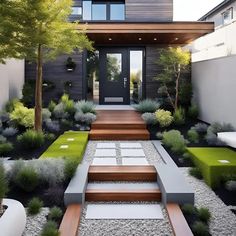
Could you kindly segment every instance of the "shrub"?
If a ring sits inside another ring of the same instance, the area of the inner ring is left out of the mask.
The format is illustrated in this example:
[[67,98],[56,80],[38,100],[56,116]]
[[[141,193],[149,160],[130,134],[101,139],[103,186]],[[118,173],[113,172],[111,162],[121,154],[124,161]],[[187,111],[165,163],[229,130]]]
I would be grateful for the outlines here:
[[12,143],[8,142],[6,143],[4,143],[0,144],[0,155],[5,155],[9,153],[13,150],[13,146]]
[[75,105],[75,109],[76,107],[77,112],[88,113],[96,114],[96,109],[95,109],[96,107],[93,102],[88,102],[90,101],[81,100],[83,101],[78,101]]
[[157,120],[161,127],[167,127],[173,122],[173,118],[170,111],[166,111],[162,109],[160,109],[155,112],[155,113]]
[[17,137],[17,140],[24,148],[31,149],[37,148],[42,146],[43,145],[45,141],[45,137],[43,133],[41,132],[37,132],[33,130],[27,130],[27,131]]
[[68,180],[72,179],[72,178],[75,174],[78,164],[76,161],[70,160],[69,159],[65,161],[65,165],[64,172],[65,178]]
[[21,104],[20,104],[15,107],[15,108],[10,114],[10,119],[17,125],[18,125],[22,126],[26,128],[30,128],[34,127],[34,109],[29,109]]
[[43,236],[59,236],[60,234],[57,228],[57,224],[53,221],[48,221],[44,226],[42,231],[40,235]]
[[203,134],[207,132],[208,126],[207,124],[203,123],[197,123],[196,125],[191,128],[194,129],[199,133]]
[[48,110],[52,113],[54,110],[56,106],[56,103],[54,101],[50,101],[49,105],[48,106]]
[[4,123],[8,122],[10,119],[10,114],[4,111],[0,112],[0,120]]
[[186,142],[184,138],[178,130],[170,130],[172,131],[164,132],[163,134],[163,138],[162,140],[163,144],[170,148],[171,150],[172,151],[176,153],[183,153],[185,151],[186,147]]
[[210,219],[211,215],[210,211],[206,208],[202,208],[204,207],[198,209],[198,216],[200,220],[206,223],[208,223]]
[[159,103],[155,101],[150,99],[147,99],[140,102],[140,103],[134,106],[134,107],[138,112],[143,113],[154,113],[158,108],[159,110],[160,105]]
[[198,132],[194,129],[190,129],[187,134],[188,136],[188,140],[193,143],[198,143],[199,141],[199,136]]
[[66,112],[65,111],[65,105],[62,103],[60,103],[56,105],[53,112],[53,115],[58,119],[68,118],[69,114]]
[[193,225],[192,228],[194,235],[199,236],[209,236],[209,230],[207,225],[200,221],[196,221]]
[[155,113],[144,113],[143,115],[142,113],[142,118],[145,122],[147,125],[153,125],[157,124],[157,121]]
[[175,124],[178,125],[183,125],[185,122],[185,111],[184,109],[180,107],[181,108],[176,109],[173,115],[174,121]]
[[48,215],[48,219],[50,220],[54,220],[56,221],[60,219],[61,218],[63,214],[62,210],[58,207],[54,206],[54,207],[50,209],[50,211]]
[[47,133],[46,135],[45,133],[45,138],[50,141],[56,140],[54,139],[56,138],[55,134],[51,133]]
[[61,124],[66,127],[68,128],[73,127],[73,121],[66,119],[61,119]]
[[228,181],[227,181],[225,185],[225,188],[229,191],[236,191],[236,181],[232,180]]
[[190,175],[198,179],[202,179],[203,177],[200,169],[196,167],[194,167],[190,169],[189,172]]
[[60,130],[60,126],[59,122],[54,120],[48,119],[45,123],[47,130],[51,132],[59,132]]
[[193,119],[197,119],[199,114],[198,107],[196,104],[193,104],[189,107],[188,112],[188,116]]
[[61,98],[61,103],[65,104],[64,105],[64,108],[65,112],[66,112],[72,115],[74,114],[76,110],[75,107],[74,101],[69,99],[69,95],[67,94],[63,94],[63,96]]
[[16,107],[20,105],[20,106],[24,106],[23,105],[19,100],[20,99],[13,99],[11,100],[10,100],[6,103],[5,108],[6,112],[10,113],[13,112],[13,111]]
[[184,214],[190,215],[194,215],[196,212],[196,207],[195,209],[194,205],[190,204],[184,204],[182,207],[182,212],[183,210]]
[[0,162],[0,209],[1,211],[1,206],[2,200],[5,196],[8,190],[8,185],[5,174],[5,170],[2,162]]
[[40,213],[41,209],[43,206],[43,202],[38,198],[32,198],[29,202],[27,208],[28,206],[28,210],[27,210],[29,215],[35,215],[39,213]]
[[76,112],[75,116],[74,117],[77,122],[84,123],[88,125],[92,124],[96,119],[96,115],[95,115],[92,113],[88,113]]
[[44,108],[42,110],[42,120],[45,121],[51,118],[51,112],[48,110],[50,109]]
[[37,174],[35,170],[29,167],[25,166],[18,171],[17,175],[16,175],[14,180],[16,185],[23,190],[27,192],[31,192],[38,186],[39,182],[38,174]]
[[0,144],[6,143],[7,140],[4,136],[0,135]]
[[157,132],[156,136],[158,140],[162,140],[163,138],[163,133],[161,132]]
[[7,127],[9,128],[5,128],[2,132],[2,135],[6,137],[11,137],[18,133],[18,130],[17,129],[12,127]]

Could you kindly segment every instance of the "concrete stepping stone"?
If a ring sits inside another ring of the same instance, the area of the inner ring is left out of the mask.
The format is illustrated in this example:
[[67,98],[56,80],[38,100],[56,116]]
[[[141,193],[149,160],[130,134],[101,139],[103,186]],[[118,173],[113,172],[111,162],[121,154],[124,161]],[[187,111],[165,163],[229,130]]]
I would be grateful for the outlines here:
[[67,138],[67,141],[71,141],[69,142],[76,140],[73,138]]
[[93,165],[117,165],[117,163],[116,158],[94,158],[92,164]]
[[114,148],[112,149],[116,148],[116,147],[115,143],[98,143],[97,146],[97,148],[101,148],[103,149],[110,148]]
[[68,149],[69,146],[67,145],[62,145],[61,144],[60,149]]
[[150,165],[147,160],[146,158],[122,158],[122,165]]
[[121,149],[121,156],[124,157],[145,157],[144,151],[141,149]]
[[116,149],[96,149],[95,153],[95,157],[111,157],[116,156]]
[[127,142],[129,143],[120,143],[120,147],[123,148],[142,148],[142,145],[139,143],[133,143]]
[[163,215],[162,210],[159,204],[89,204],[87,207],[86,217],[84,218],[89,219],[108,219],[106,220],[113,219],[132,219],[136,220],[140,219],[164,219]]

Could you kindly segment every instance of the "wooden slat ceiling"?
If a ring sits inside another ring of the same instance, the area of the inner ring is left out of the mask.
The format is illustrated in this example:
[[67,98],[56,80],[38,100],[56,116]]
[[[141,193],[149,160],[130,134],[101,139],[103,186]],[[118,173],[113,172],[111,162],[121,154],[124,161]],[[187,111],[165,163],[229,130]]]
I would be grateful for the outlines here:
[[[87,34],[90,39],[95,42],[96,45],[111,44],[135,44],[139,45],[146,44],[187,44],[196,39],[202,36],[214,31],[214,23],[204,22],[174,22],[152,23],[131,23],[127,22],[119,23],[86,23]],[[78,30],[85,25],[81,23],[78,27]]]

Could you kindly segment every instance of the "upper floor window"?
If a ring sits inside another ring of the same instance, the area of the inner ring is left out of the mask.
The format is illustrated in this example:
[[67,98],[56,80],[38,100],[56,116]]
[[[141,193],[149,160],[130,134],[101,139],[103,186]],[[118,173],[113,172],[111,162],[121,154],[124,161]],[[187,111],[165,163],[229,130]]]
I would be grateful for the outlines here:
[[82,15],[82,8],[80,7],[72,7],[72,16],[75,16]]
[[223,12],[222,16],[223,20],[223,24],[227,24],[231,22],[233,18],[233,8],[229,8],[229,9],[224,12]]
[[124,0],[117,1],[117,0],[106,1],[98,0],[84,0],[83,3],[83,20],[98,20],[96,21],[103,20],[125,20],[125,5]]

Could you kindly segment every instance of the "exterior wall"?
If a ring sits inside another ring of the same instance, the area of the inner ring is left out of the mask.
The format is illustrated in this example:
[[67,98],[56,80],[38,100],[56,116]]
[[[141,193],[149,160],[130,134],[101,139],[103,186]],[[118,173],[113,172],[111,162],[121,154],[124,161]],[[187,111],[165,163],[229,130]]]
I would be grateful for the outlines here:
[[234,69],[236,64],[236,56],[226,57],[204,61],[196,62],[192,64],[192,77],[194,93],[194,98],[199,106],[200,112],[200,119],[209,123],[217,121],[230,123],[236,128],[236,111],[235,107],[236,101],[236,95],[235,91],[236,87],[236,70]]
[[[68,55],[64,55],[59,57],[54,61],[45,63],[43,66],[43,79],[53,82],[56,87],[49,93],[43,95],[45,103],[47,103],[51,100],[58,100],[61,96],[65,89],[65,85],[64,87],[65,82],[72,82],[72,86],[69,91],[71,99],[77,100],[82,98],[83,92],[83,57],[82,53],[78,53],[71,56],[76,64],[76,69],[72,72],[67,72],[65,65]],[[32,64],[27,63],[25,73],[27,79],[36,79],[36,66],[33,62]]]
[[0,97],[0,109],[1,109],[5,106],[6,102],[10,99],[16,98],[20,98],[22,94],[21,93],[24,82],[24,61],[22,60],[16,60],[12,59],[7,61],[5,65],[0,64],[0,82],[1,80],[0,92],[1,96]]

